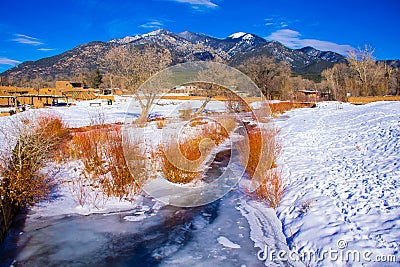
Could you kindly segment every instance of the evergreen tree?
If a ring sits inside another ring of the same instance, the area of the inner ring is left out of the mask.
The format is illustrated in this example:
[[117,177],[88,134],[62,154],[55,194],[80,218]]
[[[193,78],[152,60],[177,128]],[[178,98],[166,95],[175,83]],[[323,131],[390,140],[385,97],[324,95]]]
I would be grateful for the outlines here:
[[101,84],[102,84],[102,80],[103,76],[100,72],[98,68],[97,67],[95,71],[89,78],[89,83],[90,87],[98,89]]

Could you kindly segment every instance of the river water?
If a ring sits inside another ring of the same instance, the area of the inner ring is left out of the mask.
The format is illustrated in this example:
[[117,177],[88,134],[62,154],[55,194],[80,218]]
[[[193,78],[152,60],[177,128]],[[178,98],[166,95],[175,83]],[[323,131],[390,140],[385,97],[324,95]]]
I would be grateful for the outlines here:
[[[248,222],[235,207],[240,196],[238,193],[232,192],[222,199],[202,207],[192,208],[179,208],[171,206],[164,206],[154,215],[138,221],[129,221],[125,219],[138,216],[135,210],[123,213],[97,214],[87,216],[73,215],[38,219],[25,224],[23,218],[17,219],[8,237],[0,248],[0,265],[5,266],[73,266],[213,266],[260,266],[264,265],[257,259],[258,249],[254,248],[254,244],[250,239],[250,230]],[[221,238],[229,240],[237,246],[224,245],[218,242]],[[151,209],[145,213],[152,214]]]
[[[280,223],[273,210],[266,208],[264,204],[255,202],[250,196],[236,187],[220,199],[204,206],[192,208],[181,208],[167,205],[155,210],[151,208],[145,210],[133,209],[129,211],[103,214],[50,216],[44,217],[18,215],[8,236],[0,247],[0,266],[167,266],[266,266],[256,256],[265,243],[287,249]],[[223,153],[223,158],[217,161],[207,174],[210,176],[219,175],[221,170],[231,155]],[[143,206],[154,207],[154,200],[145,196]]]

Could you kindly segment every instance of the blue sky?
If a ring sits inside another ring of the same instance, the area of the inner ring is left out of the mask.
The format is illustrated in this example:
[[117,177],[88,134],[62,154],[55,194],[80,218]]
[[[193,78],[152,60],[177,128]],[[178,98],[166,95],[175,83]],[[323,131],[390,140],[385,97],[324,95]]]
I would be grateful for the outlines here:
[[350,49],[369,44],[375,48],[375,56],[379,59],[400,59],[400,0],[363,1],[341,0],[334,1],[250,0],[241,1],[237,0],[139,0],[132,1],[116,0],[72,0],[56,1],[52,0],[20,1],[0,0],[0,73],[26,60],[35,60],[61,53],[81,44],[94,40],[105,41],[116,38],[148,32],[160,28],[168,29],[173,32],[180,32],[186,30],[205,33],[215,37],[223,38],[235,32],[242,31],[256,34],[269,40],[277,40],[292,48],[298,48],[310,45],[322,50],[329,50],[345,53]]

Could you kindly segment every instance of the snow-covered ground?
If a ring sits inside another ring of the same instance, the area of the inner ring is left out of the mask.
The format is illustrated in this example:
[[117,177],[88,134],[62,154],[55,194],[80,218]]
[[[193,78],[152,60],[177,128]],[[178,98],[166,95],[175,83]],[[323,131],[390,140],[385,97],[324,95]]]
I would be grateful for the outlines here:
[[[41,202],[32,209],[19,233],[7,241],[5,247],[0,247],[0,264],[10,263],[10,258],[16,260],[16,264],[35,266],[43,264],[79,264],[147,266],[154,264],[165,266],[279,266],[361,266],[374,266],[372,262],[342,261],[332,261],[328,259],[318,262],[307,259],[303,262],[275,260],[271,262],[269,253],[281,251],[306,253],[315,249],[320,253],[326,250],[372,252],[371,260],[376,256],[395,255],[400,259],[400,102],[382,102],[359,106],[329,102],[323,102],[313,109],[299,109],[288,112],[276,119],[275,125],[280,129],[283,152],[278,162],[284,173],[288,186],[280,207],[276,211],[251,198],[240,185],[221,199],[200,208],[177,208],[168,206],[145,195],[137,196],[132,202],[110,199],[99,209],[78,206],[67,184],[60,185],[51,202]],[[90,106],[90,101],[77,102],[75,106],[48,108],[59,113],[72,128],[90,124],[99,114],[104,117],[106,123],[119,122],[139,116],[140,108],[137,103],[128,108],[132,98],[118,96],[113,105]],[[188,106],[182,101],[161,100],[152,112],[166,116],[174,110],[199,107],[203,102],[194,101]],[[55,172],[57,179],[70,179],[77,175],[77,164],[72,162]],[[207,108],[213,110],[224,110],[223,106],[215,101],[208,104]],[[148,128],[156,141],[157,126],[152,122]]]
[[[280,138],[283,144],[283,153],[278,163],[283,169],[289,185],[278,212],[289,246],[298,251],[323,250],[335,249],[340,251],[339,247],[347,245],[347,250],[369,251],[373,253],[370,258],[374,260],[376,256],[396,254],[399,261],[400,237],[400,102],[380,102],[359,106],[335,103],[320,103],[316,109],[301,109],[288,112],[275,123],[281,130]],[[328,261],[319,265],[323,266],[336,265]],[[336,266],[342,266],[343,262],[337,261]],[[368,266],[374,265],[370,262]]]

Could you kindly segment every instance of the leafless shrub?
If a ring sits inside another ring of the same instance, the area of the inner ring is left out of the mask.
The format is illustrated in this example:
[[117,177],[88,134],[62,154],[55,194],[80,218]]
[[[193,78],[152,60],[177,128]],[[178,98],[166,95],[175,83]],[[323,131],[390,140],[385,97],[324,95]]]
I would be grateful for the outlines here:
[[228,132],[222,126],[215,122],[209,122],[201,117],[190,122],[188,129],[181,131],[181,138],[175,137],[178,141],[177,144],[168,142],[160,145],[157,155],[161,163],[161,169],[166,179],[174,183],[188,183],[198,178],[200,179],[204,171],[202,168],[210,155],[214,146],[218,146],[229,137]]
[[97,109],[90,111],[89,115],[90,121],[90,126],[101,126],[105,124],[105,114],[103,110],[101,108],[97,108]]
[[300,214],[304,214],[308,212],[308,211],[314,203],[316,201],[313,199],[306,199],[308,200],[303,200],[301,203],[300,212],[299,210]]
[[58,149],[63,140],[69,133],[65,125],[60,118],[55,115],[49,113],[29,114],[27,113],[14,117],[7,122],[7,126],[1,130],[4,146],[1,155],[0,176],[1,174],[0,187],[0,191],[1,197],[0,202],[3,206],[3,201],[7,201],[16,207],[20,207],[33,204],[42,199],[48,195],[53,184],[51,177],[40,171],[54,154]]
[[158,129],[162,129],[165,125],[165,118],[161,118],[161,119],[156,120],[156,124]]
[[75,202],[82,206],[90,206],[99,209],[103,207],[105,203],[105,199],[100,189],[101,185],[99,181],[97,180],[94,181],[86,176],[82,175],[64,182],[68,183],[69,188],[72,196]]
[[179,110],[179,115],[180,119],[185,120],[189,120],[193,114],[193,109],[190,107],[186,107],[186,108]]
[[[140,189],[141,184],[138,184],[138,180],[134,179],[127,164],[124,152],[121,129],[119,125],[101,125],[100,127],[92,128],[83,132],[77,132],[72,139],[70,145],[73,151],[71,157],[82,162],[83,166],[82,176],[72,186],[75,192],[79,197],[77,198],[79,203],[89,195],[94,196],[86,192],[86,190],[99,191],[103,194],[105,198],[114,197],[121,199],[131,199]],[[135,145],[125,142],[129,149],[134,150],[138,155],[142,155]],[[91,197],[90,201],[93,206],[98,198]],[[137,166],[139,170],[143,170],[142,166]]]
[[[260,181],[263,180],[264,176],[270,168],[277,166],[275,162],[280,152],[281,147],[276,138],[278,133],[277,129],[262,128],[246,124],[246,130],[248,138],[248,145],[241,143],[237,146],[241,155],[242,163],[246,165],[246,169],[252,179],[255,179]],[[243,160],[247,158],[246,155],[248,155],[248,161],[246,162]]]
[[255,193],[256,197],[262,201],[265,201],[270,207],[275,209],[279,206],[281,199],[285,191],[285,187],[283,179],[281,170],[277,168],[272,169],[267,171],[264,179],[256,190]]
[[[281,151],[281,146],[276,139],[277,137],[278,131],[274,129],[260,128],[256,126],[246,125],[248,140],[248,147],[242,144],[238,146],[239,151],[241,155],[242,163],[246,165],[246,169],[251,179],[255,190],[252,194],[258,199],[267,202],[270,207],[276,208],[279,204],[285,189],[285,187],[281,171],[276,168],[276,161]],[[247,163],[243,160],[247,158]]]

